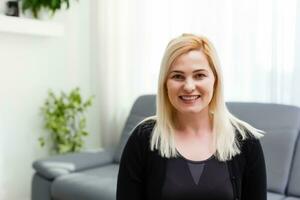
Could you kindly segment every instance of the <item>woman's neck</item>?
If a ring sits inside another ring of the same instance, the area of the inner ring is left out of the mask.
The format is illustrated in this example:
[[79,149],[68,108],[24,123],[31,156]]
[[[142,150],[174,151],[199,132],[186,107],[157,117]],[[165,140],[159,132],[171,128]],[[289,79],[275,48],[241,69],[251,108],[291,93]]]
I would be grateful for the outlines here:
[[176,129],[180,132],[187,134],[196,136],[203,133],[211,133],[212,129],[212,120],[208,110],[208,108],[207,108],[198,113],[189,113],[185,114],[181,113],[176,113],[175,120],[176,125]]

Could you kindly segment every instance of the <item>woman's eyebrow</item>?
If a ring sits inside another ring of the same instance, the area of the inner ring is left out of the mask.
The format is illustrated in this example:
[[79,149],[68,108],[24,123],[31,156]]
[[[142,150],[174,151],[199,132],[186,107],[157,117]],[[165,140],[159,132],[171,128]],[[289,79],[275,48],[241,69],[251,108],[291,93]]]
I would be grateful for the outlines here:
[[200,72],[204,71],[204,72],[208,71],[205,69],[196,69],[198,70],[194,70],[193,73]]
[[177,73],[184,74],[184,72],[178,70],[174,70],[169,73]]
[[[193,73],[201,72],[205,71],[204,72],[208,70],[205,69],[196,69],[198,70],[194,70]],[[182,71],[176,70],[174,70],[169,73],[177,73],[184,74],[184,72]]]

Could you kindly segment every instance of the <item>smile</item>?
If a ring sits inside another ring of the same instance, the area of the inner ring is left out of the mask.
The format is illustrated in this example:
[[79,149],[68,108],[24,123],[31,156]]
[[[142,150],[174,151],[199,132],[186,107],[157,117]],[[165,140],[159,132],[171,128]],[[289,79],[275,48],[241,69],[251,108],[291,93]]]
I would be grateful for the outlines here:
[[179,96],[179,98],[185,101],[192,101],[197,99],[201,97],[200,95],[181,95],[183,96]]

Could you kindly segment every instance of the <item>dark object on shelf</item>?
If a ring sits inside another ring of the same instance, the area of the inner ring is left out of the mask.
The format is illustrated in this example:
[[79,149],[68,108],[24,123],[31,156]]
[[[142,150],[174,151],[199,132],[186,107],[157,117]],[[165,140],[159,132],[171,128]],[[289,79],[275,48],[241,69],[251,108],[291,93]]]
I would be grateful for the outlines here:
[[15,1],[11,0],[12,1],[7,1],[6,4],[6,12],[5,14],[9,16],[14,16],[18,17],[19,15],[19,8],[18,1],[16,0]]

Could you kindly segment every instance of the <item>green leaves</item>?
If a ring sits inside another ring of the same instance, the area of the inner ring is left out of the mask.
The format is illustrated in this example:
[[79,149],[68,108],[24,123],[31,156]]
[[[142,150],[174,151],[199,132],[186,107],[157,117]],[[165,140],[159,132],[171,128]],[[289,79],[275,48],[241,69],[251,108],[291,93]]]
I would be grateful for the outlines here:
[[69,0],[21,0],[22,2],[22,11],[25,12],[26,10],[30,10],[35,18],[38,18],[38,15],[42,8],[49,10],[52,12],[52,16],[54,15],[56,11],[61,9],[62,5],[66,4],[66,9],[69,9],[70,4]]
[[37,140],[39,140],[41,146],[43,147],[45,145],[45,141],[43,137],[41,137]]
[[[88,132],[85,130],[86,126],[86,119],[84,115],[88,107],[92,106],[93,96],[88,98],[85,102],[81,96],[79,88],[74,88],[68,95],[63,92],[58,96],[50,90],[44,104],[41,108],[42,113],[44,118],[44,127],[51,135],[53,140],[54,146],[54,150],[58,153],[63,153],[74,152],[78,151],[82,148],[84,144],[83,137],[88,135]],[[41,146],[45,146],[45,141],[43,137],[40,137],[39,140]]]

